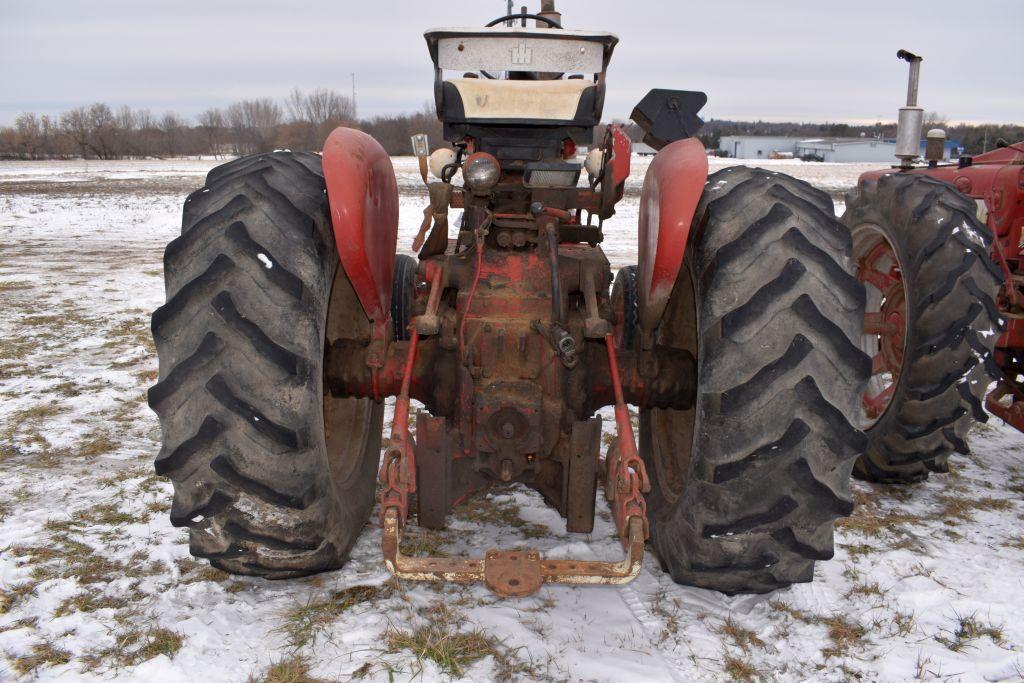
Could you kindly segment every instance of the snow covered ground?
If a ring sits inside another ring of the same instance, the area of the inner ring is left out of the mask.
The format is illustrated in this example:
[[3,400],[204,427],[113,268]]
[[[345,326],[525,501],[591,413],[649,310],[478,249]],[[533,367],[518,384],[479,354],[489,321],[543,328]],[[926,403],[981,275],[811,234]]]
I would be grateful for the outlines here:
[[[638,681],[745,680],[1021,680],[1024,669],[1024,438],[995,419],[972,433],[973,456],[955,458],[952,472],[909,489],[855,484],[857,511],[838,528],[836,557],[818,564],[814,582],[767,595],[731,597],[672,584],[649,555],[637,581],[621,588],[547,587],[531,599],[499,600],[481,586],[395,584],[379,562],[379,525],[373,516],[345,570],[303,580],[276,582],[226,576],[189,557],[185,532],[168,524],[171,485],[151,471],[159,440],[157,420],[145,405],[145,391],[156,378],[156,361],[148,331],[149,313],[163,302],[161,256],[164,244],[178,233],[182,198],[216,161],[0,163],[0,678],[179,681],[349,679]],[[592,536],[569,535],[557,514],[524,488],[478,498],[457,511],[447,532],[409,534],[420,547],[457,555],[497,546],[531,545],[564,557],[612,557],[617,551],[604,501]],[[615,267],[634,262],[637,192],[646,160],[638,160],[621,214],[607,225],[609,256]],[[805,178],[839,198],[866,166],[773,161],[763,164]],[[401,245],[406,250],[421,217],[423,196],[412,160],[397,159],[402,190]]]

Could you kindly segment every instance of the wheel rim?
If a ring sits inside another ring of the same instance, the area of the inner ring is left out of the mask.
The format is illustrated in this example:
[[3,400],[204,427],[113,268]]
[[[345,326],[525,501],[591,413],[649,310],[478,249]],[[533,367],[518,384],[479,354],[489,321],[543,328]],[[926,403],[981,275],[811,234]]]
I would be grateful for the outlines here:
[[[330,474],[335,486],[342,487],[360,470],[359,466],[366,455],[367,444],[376,429],[379,433],[380,426],[374,423],[374,402],[367,398],[345,398],[332,396],[325,385],[323,389],[323,402],[324,436]],[[333,339],[344,337],[358,336],[362,327],[364,336],[369,334],[368,324],[352,288],[339,265],[333,277],[324,336],[324,352]]]
[[[650,455],[654,465],[655,479],[659,492],[668,504],[676,502],[683,493],[689,475],[696,425],[697,407],[696,402],[692,409],[684,410],[658,408],[649,410],[647,418],[651,440]],[[670,317],[666,312],[666,322],[659,329],[659,342],[688,350],[699,360],[699,352],[696,296],[691,267],[687,261],[683,267],[687,274],[679,280],[678,293],[674,292],[672,297],[679,296],[677,306],[683,307],[682,311]]]
[[888,237],[875,225],[864,225],[854,230],[853,241],[858,280],[865,284],[866,292],[865,320],[860,348],[872,358],[871,376],[861,402],[860,426],[864,430],[874,425],[888,410],[899,383],[904,357],[907,333],[907,297],[902,265],[897,252]]

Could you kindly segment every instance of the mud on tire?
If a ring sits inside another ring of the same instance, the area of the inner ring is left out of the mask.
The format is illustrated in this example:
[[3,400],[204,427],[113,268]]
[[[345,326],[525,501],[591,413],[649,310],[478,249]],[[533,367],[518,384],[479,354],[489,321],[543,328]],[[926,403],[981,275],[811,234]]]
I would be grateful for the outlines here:
[[324,339],[368,335],[368,323],[340,266],[331,228],[320,157],[312,154],[273,153],[239,159],[210,171],[205,187],[186,198],[181,236],[169,243],[164,256],[167,303],[153,314],[152,329],[159,356],[159,382],[149,390],[149,403],[160,419],[164,443],[154,466],[174,483],[171,523],[190,528],[190,552],[229,572],[279,578],[298,576],[342,566],[372,507],[383,412],[381,405],[365,399],[334,399],[323,394]]
[[974,421],[988,420],[981,401],[991,380],[1001,375],[992,355],[1000,324],[995,297],[1002,279],[999,270],[988,254],[993,234],[975,218],[976,204],[948,184],[923,175],[891,174],[864,183],[847,197],[847,209],[842,219],[853,235],[855,254],[869,248],[871,235],[885,235],[900,262],[906,302],[907,320],[901,373],[887,408],[867,429],[868,451],[856,462],[855,473],[864,479],[890,483],[905,483],[923,480],[932,472],[948,472],[948,458],[953,451],[968,454],[967,433]]
[[652,547],[676,582],[727,592],[763,592],[812,579],[814,562],[833,557],[833,522],[851,512],[850,470],[865,446],[866,436],[852,424],[871,365],[857,345],[863,321],[864,287],[854,278],[849,232],[835,219],[832,199],[802,181],[760,169],[732,167],[713,174],[696,213],[690,251],[657,334],[657,343],[690,350],[698,358],[698,392],[694,410],[646,409],[640,415],[641,449],[653,487],[648,499]]

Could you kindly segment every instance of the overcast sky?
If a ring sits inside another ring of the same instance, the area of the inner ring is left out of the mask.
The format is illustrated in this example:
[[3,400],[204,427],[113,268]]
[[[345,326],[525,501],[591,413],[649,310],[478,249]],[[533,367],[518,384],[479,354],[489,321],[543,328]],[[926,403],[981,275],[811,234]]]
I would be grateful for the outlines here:
[[[566,27],[614,31],[621,39],[609,72],[605,118],[625,117],[649,88],[703,89],[710,96],[704,118],[869,122],[893,119],[905,96],[906,65],[894,57],[899,47],[924,55],[920,104],[955,121],[1024,123],[1024,0],[635,0],[559,0]],[[432,95],[432,72],[422,33],[436,26],[477,26],[505,12],[505,0],[343,0],[162,0],[0,0],[0,124],[9,124],[21,110],[54,113],[96,101],[150,108],[156,115],[170,109],[191,117],[208,106],[259,96],[283,98],[292,87],[350,89],[350,73],[356,74],[360,116],[394,113],[420,108]],[[528,0],[532,12],[540,0]]]

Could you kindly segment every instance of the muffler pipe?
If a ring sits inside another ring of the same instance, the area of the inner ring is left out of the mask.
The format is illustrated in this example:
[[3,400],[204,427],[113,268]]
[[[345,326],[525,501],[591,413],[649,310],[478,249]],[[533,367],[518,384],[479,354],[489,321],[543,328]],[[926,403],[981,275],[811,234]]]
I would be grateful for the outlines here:
[[920,152],[920,142],[923,125],[923,109],[917,106],[920,71],[920,64],[923,58],[908,51],[900,49],[897,53],[897,58],[909,62],[909,74],[906,106],[900,108],[898,120],[895,155],[900,161],[900,168],[910,168],[919,156]]

